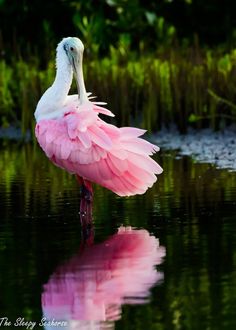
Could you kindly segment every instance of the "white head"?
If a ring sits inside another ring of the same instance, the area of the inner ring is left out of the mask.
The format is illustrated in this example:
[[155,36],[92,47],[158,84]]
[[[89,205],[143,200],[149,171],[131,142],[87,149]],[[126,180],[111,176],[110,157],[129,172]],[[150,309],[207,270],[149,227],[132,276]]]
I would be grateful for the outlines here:
[[57,67],[59,67],[62,61],[64,64],[65,58],[67,63],[67,64],[72,67],[74,75],[76,80],[78,91],[79,96],[81,102],[87,100],[86,92],[83,77],[83,73],[82,66],[84,46],[82,42],[79,38],[73,37],[66,37],[68,38],[63,38],[61,42],[58,44],[57,51]]
[[77,63],[81,60],[83,56],[84,46],[82,42],[79,38],[73,37],[66,37],[68,38],[63,38],[61,42],[58,44],[57,49],[57,64],[58,66],[58,61],[60,61],[60,57],[64,55],[68,58],[69,64],[74,68]]
[[79,103],[87,102],[88,100],[84,83],[83,76],[82,64],[84,47],[80,39],[73,37],[69,37],[64,39],[57,45],[57,55],[56,60],[57,72],[55,80],[53,84],[46,91],[42,96],[37,105],[35,113],[36,120],[38,121],[42,119],[52,118],[56,118],[61,115],[66,98],[69,92],[72,80],[72,71],[73,71],[77,84],[79,100]]

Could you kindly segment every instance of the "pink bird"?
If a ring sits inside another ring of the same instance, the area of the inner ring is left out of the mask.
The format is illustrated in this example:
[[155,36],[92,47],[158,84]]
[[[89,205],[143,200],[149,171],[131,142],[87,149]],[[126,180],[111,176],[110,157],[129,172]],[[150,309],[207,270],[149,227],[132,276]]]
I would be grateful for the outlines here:
[[[58,45],[57,50],[56,65],[57,69],[55,79],[52,86],[48,88],[39,101],[35,112],[36,124],[35,132],[38,142],[50,160],[56,165],[75,175],[82,186],[82,191],[88,198],[92,198],[92,182],[109,189],[120,196],[127,196],[145,193],[148,188],[152,186],[157,179],[156,175],[161,173],[162,169],[150,156],[159,150],[157,146],[139,137],[147,131],[132,127],[117,127],[107,123],[99,117],[99,114],[114,116],[110,111],[101,106],[106,103],[91,101],[90,93],[86,93],[85,85],[83,77],[82,63],[84,47],[80,39],[73,37],[63,39]],[[78,95],[68,95],[72,81],[73,72],[76,79],[78,90]]]
[[[163,273],[156,271],[156,265],[161,264],[165,255],[165,248],[159,245],[159,241],[147,231],[143,229],[139,230],[128,227],[120,227],[117,233],[112,236],[104,242],[96,245],[87,246],[63,265],[59,267],[50,278],[47,284],[44,285],[44,289],[42,295],[42,306],[44,317],[50,320],[64,320],[67,325],[66,329],[97,329],[95,330],[108,329],[109,324],[114,329],[114,321],[121,319],[121,308],[122,304],[142,304],[148,302],[148,298],[150,294],[150,288],[155,284],[163,279]],[[45,329],[52,329],[49,326]]]

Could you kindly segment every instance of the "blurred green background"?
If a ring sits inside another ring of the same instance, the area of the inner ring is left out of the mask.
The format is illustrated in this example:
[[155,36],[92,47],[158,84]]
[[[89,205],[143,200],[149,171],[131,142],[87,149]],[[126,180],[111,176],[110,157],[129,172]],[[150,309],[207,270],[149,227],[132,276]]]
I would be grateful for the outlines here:
[[134,124],[146,127],[151,133],[174,122],[183,133],[190,124],[196,128],[207,127],[218,129],[236,122],[236,2],[232,0],[221,1],[217,0],[149,0],[145,1],[133,0],[83,0],[79,1],[61,0],[44,1],[38,0],[0,0],[0,126],[5,127],[12,125],[21,127],[23,133],[33,128],[34,124],[33,114],[38,100],[47,87],[52,83],[55,74],[54,61],[56,44],[65,36],[78,36],[84,43],[86,48],[84,66],[87,91],[93,92],[101,100],[108,102],[108,107],[117,115],[116,123],[121,125]]

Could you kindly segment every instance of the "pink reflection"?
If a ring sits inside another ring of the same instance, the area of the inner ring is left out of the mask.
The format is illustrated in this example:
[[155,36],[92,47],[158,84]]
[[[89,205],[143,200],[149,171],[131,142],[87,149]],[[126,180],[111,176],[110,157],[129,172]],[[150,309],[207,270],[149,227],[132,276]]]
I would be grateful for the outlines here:
[[[165,254],[165,249],[159,246],[159,241],[145,230],[139,230],[128,227],[120,227],[117,233],[104,242],[96,245],[86,246],[76,255],[63,265],[58,268],[44,287],[44,291],[42,295],[42,304],[44,315],[47,319],[62,320],[67,320],[67,327],[62,328],[67,329],[107,329],[113,328],[114,321],[121,317],[121,307],[123,303],[134,304],[146,303],[150,293],[149,291],[152,286],[163,278],[162,273],[156,271],[155,265],[160,264]],[[51,329],[48,325],[45,329]]]

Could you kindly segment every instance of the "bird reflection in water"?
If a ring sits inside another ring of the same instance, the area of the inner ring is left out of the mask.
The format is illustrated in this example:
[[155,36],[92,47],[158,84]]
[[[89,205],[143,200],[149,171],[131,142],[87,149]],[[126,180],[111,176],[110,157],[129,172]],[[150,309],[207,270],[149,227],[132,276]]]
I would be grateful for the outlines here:
[[114,329],[114,325],[115,321],[121,318],[121,308],[122,304],[140,304],[148,302],[149,292],[151,287],[163,278],[163,274],[157,271],[155,266],[161,263],[165,253],[165,248],[159,246],[159,241],[146,230],[142,229],[134,229],[130,227],[120,227],[117,233],[112,236],[102,243],[93,245],[93,241],[94,235],[92,221],[92,203],[82,197],[80,205],[80,216],[82,227],[82,243],[78,253],[62,265],[58,267],[44,286],[42,296],[42,307],[44,316],[48,322],[45,322],[44,328],[49,329],[62,328],[67,329],[86,330],[91,329],[95,330],[110,329]]

